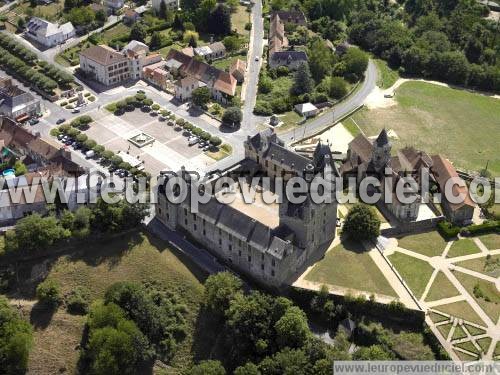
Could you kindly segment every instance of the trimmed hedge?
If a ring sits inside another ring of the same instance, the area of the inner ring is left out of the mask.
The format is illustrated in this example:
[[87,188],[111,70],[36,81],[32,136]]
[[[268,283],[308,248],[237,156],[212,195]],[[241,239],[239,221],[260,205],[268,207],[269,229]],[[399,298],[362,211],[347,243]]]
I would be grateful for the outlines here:
[[485,221],[484,223],[480,224],[467,226],[467,227],[462,229],[461,234],[467,236],[473,236],[481,234],[496,232],[496,233],[500,233],[500,221]]
[[442,221],[437,224],[438,233],[439,232],[446,240],[453,238],[457,237],[457,236],[460,232],[460,228],[447,221]]

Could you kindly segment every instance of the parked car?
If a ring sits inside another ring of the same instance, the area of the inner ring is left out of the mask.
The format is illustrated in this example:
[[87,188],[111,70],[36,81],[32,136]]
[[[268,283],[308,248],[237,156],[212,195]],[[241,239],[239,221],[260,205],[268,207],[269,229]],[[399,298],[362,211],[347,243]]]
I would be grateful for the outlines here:
[[74,109],[70,112],[75,114],[77,113],[80,113],[80,109],[74,108],[76,109]]
[[62,141],[66,136],[62,134],[59,134],[57,137],[58,140]]
[[191,139],[188,144],[190,146],[192,146],[198,143],[199,141],[199,139],[197,138],[193,138],[195,139]]
[[259,56],[256,56],[255,59],[255,61],[259,61],[260,60]]
[[70,138],[68,138],[64,143],[66,144],[64,145],[70,146],[73,142],[74,141]]
[[162,116],[159,116],[158,120],[162,122],[166,120],[166,118]]
[[31,118],[29,121],[30,125],[32,125],[32,126],[37,124],[38,122],[39,124],[39,120],[36,118]]
[[57,120],[56,123],[58,125],[59,125],[65,122],[66,120],[65,118],[61,118]]
[[169,126],[174,126],[174,122],[172,121],[168,121],[167,124]]
[[95,152],[92,150],[90,150],[86,152],[85,155],[86,158],[89,159],[93,158],[95,156]]

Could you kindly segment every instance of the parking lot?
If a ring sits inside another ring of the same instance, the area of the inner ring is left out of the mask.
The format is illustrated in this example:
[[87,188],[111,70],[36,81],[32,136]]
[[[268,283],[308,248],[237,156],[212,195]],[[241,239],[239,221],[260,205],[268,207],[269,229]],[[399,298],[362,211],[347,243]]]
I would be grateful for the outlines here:
[[[183,131],[173,126],[169,126],[166,121],[160,121],[158,116],[153,116],[138,109],[132,112],[126,112],[120,116],[116,116],[103,109],[93,111],[89,114],[95,121],[91,123],[90,127],[85,133],[88,137],[93,139],[99,144],[115,152],[122,151],[127,152],[143,161],[145,169],[154,176],[164,169],[177,171],[183,166],[190,170],[203,171],[215,161],[204,154],[203,150],[196,145],[189,146],[187,137],[183,135]],[[140,148],[132,144],[128,139],[141,133],[145,133],[156,140],[151,144]]]

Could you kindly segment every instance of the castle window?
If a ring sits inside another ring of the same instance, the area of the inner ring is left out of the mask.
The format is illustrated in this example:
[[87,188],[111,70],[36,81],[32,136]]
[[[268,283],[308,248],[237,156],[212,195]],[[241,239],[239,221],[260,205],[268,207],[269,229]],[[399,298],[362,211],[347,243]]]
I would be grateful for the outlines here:
[[169,216],[168,212],[166,216],[167,220],[169,220]]
[[193,220],[194,221],[198,220],[197,219],[197,217],[195,213],[192,214]]
[[251,257],[252,256],[248,255],[248,262],[251,262]]
[[261,270],[264,271],[264,265],[262,262],[261,266]]
[[272,265],[274,268],[275,264],[275,259],[272,259]]
[[222,245],[222,241],[220,237],[218,241],[219,245]]
[[203,227],[205,227],[205,224],[206,222],[204,218],[203,220],[202,224],[203,222]]
[[238,246],[240,246],[241,248],[242,243],[241,239],[238,239]]
[[228,250],[231,251],[232,251],[232,246],[230,243],[228,246]]
[[206,233],[206,230],[204,228],[203,230],[203,234],[205,237]]
[[185,224],[187,227],[188,223],[187,219],[185,219],[185,220]]
[[229,241],[232,241],[232,235],[230,234],[228,234],[228,237]]
[[162,209],[160,208],[159,207],[158,211],[161,216],[162,213]]
[[184,208],[184,215],[187,216],[187,210],[188,209]]
[[264,260],[264,253],[261,254],[261,259]]
[[238,253],[238,254],[241,258],[241,249]]
[[273,166],[274,171],[276,172],[277,171],[277,167],[275,163]]
[[194,227],[194,231],[198,230],[197,229],[197,225],[195,223],[193,229]]
[[221,229],[219,227],[219,235],[223,234],[222,233]]
[[265,160],[265,167],[268,167],[268,160]]
[[274,277],[275,275],[275,271],[273,270],[271,270],[271,276]]

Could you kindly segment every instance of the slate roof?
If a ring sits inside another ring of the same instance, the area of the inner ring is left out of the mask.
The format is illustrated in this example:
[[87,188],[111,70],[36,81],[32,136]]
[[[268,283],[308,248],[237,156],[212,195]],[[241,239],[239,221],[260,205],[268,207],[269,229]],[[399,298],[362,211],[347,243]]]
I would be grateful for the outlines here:
[[373,150],[373,146],[369,139],[363,134],[360,134],[349,143],[349,149],[359,156],[362,162],[366,162],[370,160],[372,155]]
[[303,12],[299,10],[279,10],[281,11],[277,11],[273,12],[272,16],[278,15],[282,21],[282,22],[289,23],[287,22],[292,22],[296,23],[300,25],[306,25],[307,21],[305,16]]
[[283,62],[290,63],[294,61],[303,62],[307,62],[308,60],[306,52],[302,51],[288,50],[290,51],[277,51],[271,54],[271,61],[279,63]]

